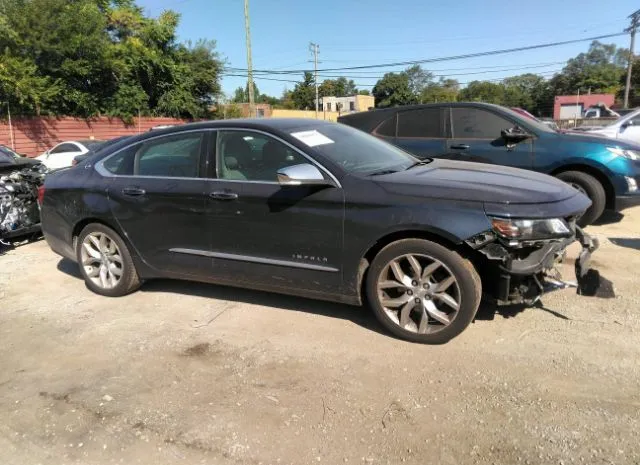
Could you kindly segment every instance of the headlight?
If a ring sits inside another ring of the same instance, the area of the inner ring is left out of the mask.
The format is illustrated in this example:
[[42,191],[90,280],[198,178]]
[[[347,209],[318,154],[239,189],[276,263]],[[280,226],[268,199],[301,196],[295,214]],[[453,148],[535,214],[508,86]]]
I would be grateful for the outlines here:
[[607,150],[612,153],[618,156],[619,156],[632,160],[640,160],[640,152],[633,150],[623,149],[616,147],[607,147]]
[[491,218],[493,229],[501,236],[507,239],[520,240],[537,240],[555,238],[566,236],[570,236],[572,233],[568,225],[564,220],[559,218],[534,220],[532,219],[519,219]]

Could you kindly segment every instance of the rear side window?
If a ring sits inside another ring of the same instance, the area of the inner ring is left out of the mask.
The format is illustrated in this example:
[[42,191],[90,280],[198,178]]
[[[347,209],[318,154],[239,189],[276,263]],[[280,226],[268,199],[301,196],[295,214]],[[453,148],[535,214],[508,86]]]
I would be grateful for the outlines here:
[[112,174],[119,175],[153,176],[164,177],[199,177],[201,148],[204,133],[189,133],[164,137],[140,143],[125,149],[108,158],[103,164],[104,168]]
[[386,120],[382,123],[374,130],[374,134],[377,135],[387,137],[396,137],[396,120],[397,114],[394,112],[393,116]]
[[54,154],[70,152],[77,152],[81,150],[76,146],[77,145],[66,143],[65,143],[56,147],[49,152],[52,154]]
[[398,113],[398,137],[417,138],[445,138],[444,112],[439,108],[425,108],[423,109],[406,111]]
[[491,112],[476,108],[452,107],[452,124],[453,138],[460,139],[487,139],[494,140],[500,138],[502,129],[512,128],[515,124]]

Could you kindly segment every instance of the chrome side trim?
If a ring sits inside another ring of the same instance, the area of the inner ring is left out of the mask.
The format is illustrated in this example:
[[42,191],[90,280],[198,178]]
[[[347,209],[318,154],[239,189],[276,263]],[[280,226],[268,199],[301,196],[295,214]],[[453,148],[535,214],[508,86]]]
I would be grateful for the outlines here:
[[319,265],[302,263],[290,261],[264,258],[251,256],[224,253],[220,252],[213,252],[202,250],[183,248],[171,248],[169,252],[203,256],[238,261],[288,267],[306,269],[318,271],[333,272],[339,272],[337,268]]

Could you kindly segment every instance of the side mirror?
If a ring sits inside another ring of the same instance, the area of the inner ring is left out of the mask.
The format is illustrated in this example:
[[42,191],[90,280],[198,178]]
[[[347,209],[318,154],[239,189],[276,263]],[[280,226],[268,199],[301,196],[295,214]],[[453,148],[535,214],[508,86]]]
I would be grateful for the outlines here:
[[530,135],[517,126],[509,129],[504,129],[501,131],[501,135],[504,140],[510,143],[516,143],[524,140],[530,138]]
[[286,167],[277,171],[278,182],[282,186],[322,185],[333,185],[333,183],[325,178],[318,168],[310,164],[306,163]]
[[626,128],[634,125],[633,120],[628,120],[622,124],[621,127],[622,128]]

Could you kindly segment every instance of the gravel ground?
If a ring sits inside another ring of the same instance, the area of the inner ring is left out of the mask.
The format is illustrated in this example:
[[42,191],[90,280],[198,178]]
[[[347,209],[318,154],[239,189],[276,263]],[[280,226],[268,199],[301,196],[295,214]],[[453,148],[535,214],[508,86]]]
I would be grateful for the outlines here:
[[[76,266],[53,254],[43,241],[16,247],[0,257],[0,464],[128,463],[235,464],[309,464],[313,463],[416,464],[640,464],[640,288],[640,210],[629,210],[621,222],[588,228],[602,243],[594,264],[604,278],[612,282],[615,298],[579,297],[571,289],[544,296],[543,307],[517,310],[483,307],[474,323],[460,336],[444,346],[424,346],[400,341],[385,333],[366,309],[197,283],[161,281],[147,283],[142,290],[125,298],[111,299],[91,294],[79,279]],[[571,276],[571,266],[567,263],[564,276]]]

